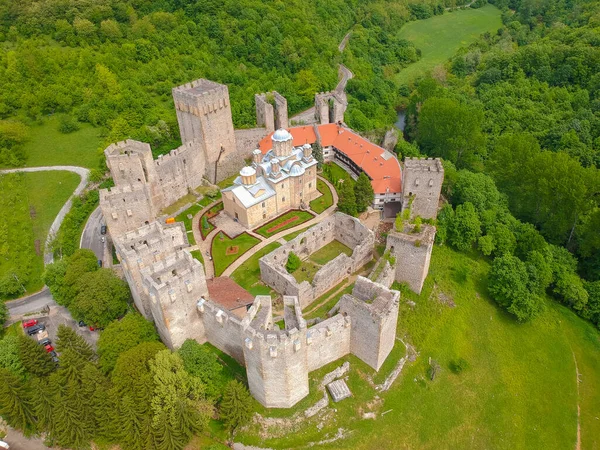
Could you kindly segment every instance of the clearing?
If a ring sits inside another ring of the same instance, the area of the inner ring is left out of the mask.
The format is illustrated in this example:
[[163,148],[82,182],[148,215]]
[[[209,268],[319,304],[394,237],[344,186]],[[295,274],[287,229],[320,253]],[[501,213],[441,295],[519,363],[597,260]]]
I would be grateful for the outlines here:
[[439,16],[434,16],[428,19],[410,22],[401,27],[399,36],[412,42],[422,53],[421,59],[401,70],[395,77],[395,81],[399,84],[407,84],[436,66],[445,62],[453,56],[459,48],[468,46],[476,40],[478,36],[486,32],[494,33],[502,26],[500,10],[489,4],[481,8],[459,10]]

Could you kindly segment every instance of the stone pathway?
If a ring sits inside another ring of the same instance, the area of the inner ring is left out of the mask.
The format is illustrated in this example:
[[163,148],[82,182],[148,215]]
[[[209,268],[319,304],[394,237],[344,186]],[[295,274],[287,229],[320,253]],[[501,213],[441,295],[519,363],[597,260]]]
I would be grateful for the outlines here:
[[235,261],[223,272],[222,276],[229,276],[239,267],[257,252],[268,245],[281,239],[283,235],[289,234],[317,224],[323,220],[333,215],[336,209],[338,201],[338,196],[336,191],[330,182],[319,176],[318,178],[325,182],[332,192],[333,200],[333,204],[321,214],[306,222],[276,234],[266,239],[261,237],[262,241],[241,256]]

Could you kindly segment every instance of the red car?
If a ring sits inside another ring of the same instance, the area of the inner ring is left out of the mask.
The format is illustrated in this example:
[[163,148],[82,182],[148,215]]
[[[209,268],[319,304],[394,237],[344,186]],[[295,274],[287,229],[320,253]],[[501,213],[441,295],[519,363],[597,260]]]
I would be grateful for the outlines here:
[[28,328],[38,324],[38,321],[34,319],[32,319],[22,322],[23,329],[24,328]]
[[54,347],[50,344],[48,344],[44,347],[48,353],[52,352],[54,351]]

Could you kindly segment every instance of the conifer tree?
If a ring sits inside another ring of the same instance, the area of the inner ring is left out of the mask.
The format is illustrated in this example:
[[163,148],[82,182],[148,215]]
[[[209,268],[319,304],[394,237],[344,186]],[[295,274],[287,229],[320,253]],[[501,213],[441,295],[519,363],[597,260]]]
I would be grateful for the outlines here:
[[232,380],[227,386],[220,405],[220,417],[233,436],[235,430],[247,423],[250,419],[252,412],[252,400],[248,391],[243,384],[236,380]]
[[32,430],[34,422],[34,416],[31,396],[28,388],[21,377],[4,368],[0,368],[0,414],[7,422],[12,427],[25,432]]
[[144,430],[144,423],[149,418],[140,417],[134,401],[129,395],[126,395],[121,398],[120,412],[122,432],[122,437],[120,441],[123,448],[130,450],[140,450],[144,449],[143,442]]
[[372,187],[371,182],[367,175],[362,171],[358,178],[354,189],[355,193],[357,213],[358,211],[360,213],[365,211],[373,202],[374,196],[374,192]]
[[91,400],[83,398],[81,394],[81,387],[76,380],[70,380],[65,384],[61,384],[57,393],[54,411],[54,421],[51,434],[58,446],[69,448],[82,448],[89,444],[92,436],[92,431],[89,426],[88,418],[86,417],[87,409],[84,403]]
[[319,169],[323,165],[324,161],[323,152],[322,146],[317,142],[312,145],[313,149],[313,157],[317,160]]
[[60,353],[71,351],[74,358],[76,360],[82,365],[93,360],[95,356],[94,352],[90,345],[79,335],[72,329],[64,325],[59,325],[57,336],[56,348]]
[[55,365],[49,353],[43,347],[33,340],[25,336],[21,335],[18,341],[19,356],[22,364],[26,371],[37,377],[43,377],[48,375],[55,369]]
[[54,416],[55,394],[57,387],[52,381],[52,377],[43,378],[36,378],[31,379],[32,402],[34,409],[34,413],[37,420],[37,426],[40,431],[44,430],[49,431],[53,429],[54,425]]
[[340,182],[341,186],[339,189],[339,194],[338,209],[342,212],[352,216],[356,215],[356,199],[354,191],[351,186],[349,181]]

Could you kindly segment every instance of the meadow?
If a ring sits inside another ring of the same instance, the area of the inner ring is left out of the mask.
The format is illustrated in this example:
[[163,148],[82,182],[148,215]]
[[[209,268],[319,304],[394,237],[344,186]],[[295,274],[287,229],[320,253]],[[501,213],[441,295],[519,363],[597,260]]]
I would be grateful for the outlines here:
[[475,9],[469,8],[452,12],[422,20],[410,22],[402,26],[399,32],[401,38],[411,41],[422,53],[420,60],[407,66],[396,75],[395,80],[398,84],[407,84],[440,64],[444,63],[456,53],[459,48],[466,47],[472,43],[482,34],[486,32],[494,33],[502,26],[500,11],[495,7],[489,4],[481,8]]
[[[435,246],[430,272],[421,296],[402,288],[397,336],[416,348],[418,356],[414,363],[408,363],[389,391],[379,394],[365,379],[366,375],[381,380],[384,374],[375,374],[353,356],[345,358],[352,363],[348,382],[354,398],[335,404],[336,411],[323,421],[323,428],[319,430],[314,421],[307,421],[286,433],[273,431],[271,439],[260,440],[257,428],[251,427],[240,436],[242,442],[274,448],[303,447],[335,435],[341,427],[346,438],[329,443],[321,443],[319,448],[348,449],[396,448],[553,449],[573,448],[576,442],[578,421],[577,406],[581,407],[581,448],[598,448],[600,442],[600,372],[600,333],[591,324],[576,317],[574,313],[548,299],[546,311],[531,323],[518,323],[491,300],[486,291],[487,261],[456,252],[449,248]],[[438,363],[440,370],[433,381],[428,378],[429,358]],[[451,370],[452,363],[462,358],[467,366],[460,374]],[[376,419],[362,419],[360,411],[376,411]],[[575,360],[583,381],[577,394]],[[293,408],[286,417],[301,409]],[[381,399],[374,403],[375,394]],[[388,364],[382,370],[391,370]]]

